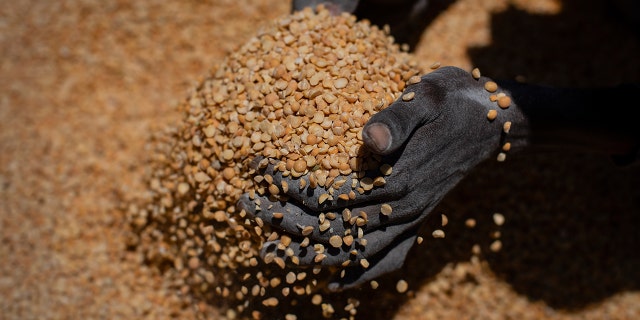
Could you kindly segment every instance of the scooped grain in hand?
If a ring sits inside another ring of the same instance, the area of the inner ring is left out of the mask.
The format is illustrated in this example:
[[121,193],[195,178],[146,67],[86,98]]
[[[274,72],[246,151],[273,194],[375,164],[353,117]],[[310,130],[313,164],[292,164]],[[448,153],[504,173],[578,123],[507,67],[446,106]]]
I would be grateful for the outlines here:
[[[231,54],[194,88],[179,108],[183,116],[177,125],[152,136],[148,179],[149,195],[134,206],[130,213],[131,225],[138,237],[138,247],[148,263],[167,273],[176,289],[192,297],[233,311],[239,317],[283,317],[285,309],[289,317],[306,306],[317,307],[319,313],[337,316],[347,308],[350,315],[357,304],[323,295],[322,309],[313,298],[335,271],[316,268],[306,276],[295,280],[295,287],[283,288],[282,284],[294,282],[292,270],[299,260],[287,246],[290,238],[282,236],[259,219],[253,220],[235,206],[241,194],[281,194],[293,186],[276,186],[271,176],[259,176],[248,164],[257,156],[263,157],[285,176],[309,178],[307,182],[301,178],[300,189],[305,185],[326,188],[329,196],[333,185],[344,183],[340,176],[354,176],[354,189],[362,193],[385,184],[357,180],[364,170],[378,168],[381,164],[371,162],[361,140],[361,129],[370,117],[398,98],[410,78],[422,72],[409,54],[400,50],[388,33],[346,14],[334,17],[320,6],[316,13],[308,9],[281,18],[261,30],[243,46]],[[266,240],[285,239],[274,253],[261,258],[259,252]],[[332,237],[331,246],[351,245],[351,238]],[[310,234],[315,229],[311,226],[301,226],[303,234]],[[326,254],[318,251],[316,261],[321,262]],[[283,219],[287,213],[276,213],[273,218]],[[354,197],[355,192],[345,195],[339,199]]]

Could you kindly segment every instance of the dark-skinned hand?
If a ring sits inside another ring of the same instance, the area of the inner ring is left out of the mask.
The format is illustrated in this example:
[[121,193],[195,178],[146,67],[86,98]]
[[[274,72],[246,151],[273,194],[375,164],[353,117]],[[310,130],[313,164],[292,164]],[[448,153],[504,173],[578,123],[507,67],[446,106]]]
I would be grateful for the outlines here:
[[[443,67],[423,76],[420,82],[408,86],[402,94],[415,93],[414,98],[406,102],[401,98],[372,117],[363,129],[364,145],[393,168],[391,174],[386,176],[377,170],[368,171],[367,176],[374,177],[384,176],[386,183],[362,194],[356,192],[355,199],[343,200],[335,196],[320,203],[319,197],[328,192],[323,188],[298,187],[281,188],[279,193],[288,195],[288,201],[279,201],[268,195],[251,197],[244,195],[238,203],[249,215],[292,235],[293,241],[289,246],[299,258],[299,265],[347,266],[344,274],[337,276],[327,285],[331,291],[354,287],[401,267],[417,236],[417,229],[443,197],[477,164],[489,158],[503,157],[503,147],[507,141],[514,147],[526,144],[527,122],[513,101],[508,108],[501,108],[489,97],[500,92],[489,93],[484,86],[490,79],[483,77],[476,79],[469,73],[456,67]],[[254,168],[262,175],[272,175],[274,185],[299,186],[299,180],[307,177],[283,177],[268,160],[254,161]],[[330,237],[337,235],[342,237],[348,233],[355,239],[351,245],[343,244],[336,248],[330,244]],[[262,255],[272,254],[285,256],[277,247],[278,241],[264,243]],[[320,217],[332,213],[336,216],[325,231],[319,229]],[[325,258],[317,263],[313,246],[323,244]],[[346,176],[347,182],[334,194],[347,193],[352,189],[351,176]],[[392,207],[391,214],[380,213],[383,205]],[[352,218],[351,222],[359,216],[363,218],[356,223],[346,223],[343,217]],[[496,110],[496,118],[488,117],[490,110]],[[307,226],[313,227],[313,231],[302,234]],[[274,218],[273,213],[283,213],[282,217]],[[508,121],[511,125],[510,130],[504,126]]]

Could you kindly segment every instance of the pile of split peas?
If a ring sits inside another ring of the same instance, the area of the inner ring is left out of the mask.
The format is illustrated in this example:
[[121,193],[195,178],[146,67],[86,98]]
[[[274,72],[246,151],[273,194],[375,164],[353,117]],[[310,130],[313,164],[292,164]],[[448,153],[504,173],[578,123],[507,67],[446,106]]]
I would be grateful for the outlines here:
[[[340,269],[316,267],[290,267],[298,258],[287,248],[290,238],[257,219],[251,219],[235,205],[242,193],[277,194],[290,188],[323,188],[327,191],[319,198],[319,202],[337,198],[347,200],[374,188],[383,186],[392,169],[388,164],[380,163],[363,148],[361,129],[371,116],[399,98],[406,85],[419,82],[424,69],[384,30],[346,14],[333,16],[321,6],[315,11],[308,9],[280,18],[261,30],[243,46],[231,54],[195,87],[179,108],[183,118],[174,126],[152,136],[148,176],[149,196],[130,207],[129,221],[136,234],[135,245],[145,256],[146,261],[170,273],[173,285],[182,293],[217,304],[225,310],[228,317],[261,319],[270,314],[282,313],[286,319],[296,319],[295,306],[313,305],[326,317],[354,318],[357,313],[358,297],[335,299],[324,290],[323,284]],[[264,158],[262,165],[270,164],[285,176],[304,177],[297,186],[275,185],[271,176],[258,174],[249,164],[256,157]],[[261,244],[278,238],[286,255],[260,257]],[[366,225],[366,215],[324,215],[324,219],[342,218],[353,225]],[[361,233],[332,237],[329,242],[332,246],[350,245]],[[378,169],[381,175],[375,179],[364,177],[364,171]],[[346,183],[350,176],[351,191],[339,194],[334,192]],[[407,282],[398,282],[398,291],[407,291]],[[391,206],[382,205],[382,214],[392,214]],[[316,251],[316,263],[322,260],[323,248]],[[314,230],[308,225],[301,233],[306,236]],[[401,97],[406,101],[413,99],[412,92]],[[358,263],[365,268],[368,264],[367,260]],[[505,98],[497,97],[498,104]]]
[[[130,221],[139,236],[136,244],[148,261],[170,272],[175,286],[183,293],[220,304],[231,317],[263,318],[277,307],[310,304],[327,317],[354,317],[359,303],[357,297],[335,301],[324,291],[323,284],[336,271],[325,268],[292,268],[279,256],[264,261],[259,255],[262,244],[269,239],[279,239],[286,245],[288,236],[277,232],[261,221],[248,218],[235,204],[243,193],[275,193],[298,186],[274,186],[270,177],[257,174],[248,164],[257,156],[267,158],[277,170],[294,178],[305,176],[312,187],[324,188],[327,192],[320,201],[333,197],[348,198],[382,184],[384,172],[390,172],[390,166],[373,161],[362,147],[361,129],[370,117],[397,99],[409,81],[418,81],[423,71],[408,53],[395,43],[389,33],[347,14],[334,16],[320,7],[315,11],[305,10],[281,18],[261,30],[243,46],[231,54],[206,77],[180,106],[183,117],[179,123],[152,138],[148,180],[150,196],[131,208]],[[346,182],[345,177],[353,177],[352,193],[331,194]],[[379,180],[364,178],[363,172],[374,165],[382,170]],[[344,238],[331,239],[331,243],[344,242]],[[295,318],[296,314],[288,313],[286,318]],[[284,256],[294,262],[295,256]]]

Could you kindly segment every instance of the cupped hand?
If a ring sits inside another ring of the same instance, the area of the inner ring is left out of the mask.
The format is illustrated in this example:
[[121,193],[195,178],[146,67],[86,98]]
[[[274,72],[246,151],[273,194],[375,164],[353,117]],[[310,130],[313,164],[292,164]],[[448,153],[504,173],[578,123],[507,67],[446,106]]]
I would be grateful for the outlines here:
[[[271,176],[273,185],[278,186],[278,198],[268,194],[251,197],[245,194],[238,203],[250,216],[257,218],[290,235],[292,240],[286,246],[294,252],[293,264],[308,265],[342,266],[347,268],[329,284],[329,289],[336,290],[353,287],[400,268],[415,240],[418,227],[444,196],[477,164],[489,158],[503,159],[508,148],[526,144],[527,125],[524,117],[515,103],[499,95],[500,89],[491,88],[493,81],[484,77],[476,77],[457,67],[443,67],[421,77],[419,82],[408,85],[400,98],[388,107],[374,115],[363,128],[364,145],[380,157],[381,168],[367,171],[369,189],[352,192],[363,184],[363,179],[351,176],[337,177],[346,181],[329,196],[327,190],[309,183],[308,176],[297,177],[283,176],[268,159],[254,162],[254,167],[262,176]],[[263,245],[262,254],[286,256],[280,238]],[[371,181],[377,181],[371,189]]]

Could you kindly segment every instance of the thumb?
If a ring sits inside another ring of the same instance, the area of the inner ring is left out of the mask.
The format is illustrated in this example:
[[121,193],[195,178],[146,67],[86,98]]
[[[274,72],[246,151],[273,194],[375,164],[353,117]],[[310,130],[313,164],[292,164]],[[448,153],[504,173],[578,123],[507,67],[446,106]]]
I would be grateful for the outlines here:
[[409,138],[416,128],[424,124],[429,118],[433,118],[433,108],[429,108],[430,104],[436,103],[441,94],[436,88],[425,81],[425,76],[421,81],[407,87],[400,98],[393,103],[388,107],[372,116],[363,129],[363,140],[369,149],[376,153],[383,155],[389,154],[401,147],[404,143]]

